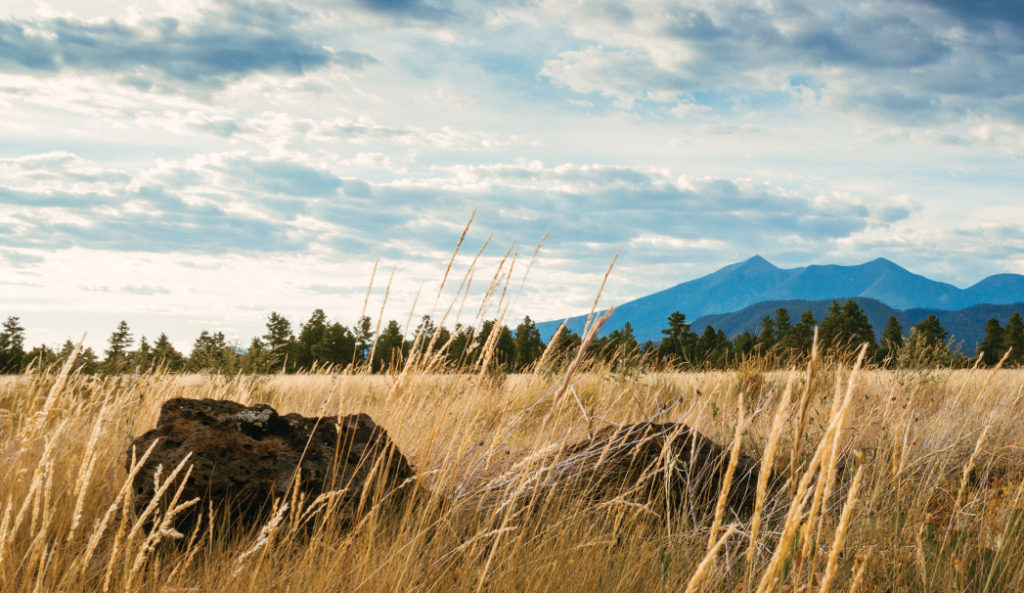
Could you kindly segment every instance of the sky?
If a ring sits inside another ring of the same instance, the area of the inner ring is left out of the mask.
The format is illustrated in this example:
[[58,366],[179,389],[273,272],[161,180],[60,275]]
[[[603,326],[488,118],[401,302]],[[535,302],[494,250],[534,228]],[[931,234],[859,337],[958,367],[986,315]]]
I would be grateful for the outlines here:
[[[348,326],[362,313],[413,324],[424,314],[467,322],[498,315],[502,292],[510,326],[527,314],[540,321],[588,311],[616,254],[600,304],[618,304],[759,254],[784,268],[819,263],[855,264],[884,256],[913,271],[963,287],[1000,272],[1024,273],[1024,6],[1022,0],[907,0],[903,2],[737,1],[692,2],[383,0],[246,2],[239,0],[0,0],[0,316],[19,315],[30,343],[57,345],[69,338],[100,348],[122,318],[139,338],[165,332],[185,351],[201,330],[221,331],[242,345],[261,333],[269,311],[282,312],[297,326],[317,307]],[[469,219],[473,220],[442,286],[453,251]],[[483,299],[496,275],[506,287]],[[472,266],[468,291],[458,289]]]

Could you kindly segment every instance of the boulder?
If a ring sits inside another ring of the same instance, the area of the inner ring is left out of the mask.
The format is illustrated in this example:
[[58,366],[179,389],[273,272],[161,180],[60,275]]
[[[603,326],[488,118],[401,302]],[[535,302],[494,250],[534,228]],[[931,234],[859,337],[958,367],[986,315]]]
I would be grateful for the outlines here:
[[[158,443],[133,481],[134,499],[137,510],[145,508],[155,495],[154,476],[160,466],[165,477],[190,453],[191,472],[180,500],[185,501],[198,497],[202,501],[176,520],[178,530],[190,529],[198,512],[205,512],[210,505],[233,525],[251,525],[264,521],[272,499],[290,496],[294,480],[308,502],[324,492],[337,491],[339,515],[348,523],[355,519],[361,504],[382,498],[384,494],[414,476],[413,469],[382,428],[378,427],[368,415],[305,417],[298,414],[280,415],[267,403],[248,406],[225,400],[176,398],[166,401],[161,408],[156,428],[136,438],[133,443],[134,455],[140,456],[158,439]],[[125,465],[131,467],[133,452],[129,449]]]
[[[729,447],[721,445],[689,426],[679,423],[660,423],[643,422],[619,427],[606,427],[590,439],[567,446],[559,454],[560,460],[551,468],[550,481],[562,489],[580,493],[593,500],[607,500],[621,496],[638,502],[664,505],[666,496],[671,506],[703,514],[713,509],[718,499],[729,462]],[[753,507],[760,464],[751,457],[740,454],[727,497],[728,506],[736,513],[749,512]]]

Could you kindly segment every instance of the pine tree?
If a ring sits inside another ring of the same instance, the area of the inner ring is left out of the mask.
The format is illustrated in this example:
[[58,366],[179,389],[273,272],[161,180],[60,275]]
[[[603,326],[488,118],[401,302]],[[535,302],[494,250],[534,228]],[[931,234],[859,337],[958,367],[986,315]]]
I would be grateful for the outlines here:
[[239,363],[236,350],[227,341],[225,335],[221,332],[210,333],[204,330],[194,342],[192,351],[188,360],[188,368],[193,371],[208,371],[220,373],[233,373],[238,369]]
[[176,350],[165,333],[161,333],[153,344],[152,357],[154,363],[158,368],[162,368],[170,372],[176,372],[182,370],[184,366],[184,357],[182,353]]
[[788,348],[787,343],[787,339],[792,331],[793,327],[790,315],[787,309],[783,308],[777,308],[776,315],[774,323],[776,339],[775,344],[780,345],[783,349]]
[[758,339],[756,335],[749,331],[745,331],[737,335],[733,341],[735,353],[741,357],[750,356],[758,345]]
[[874,330],[866,314],[857,302],[850,298],[843,306],[844,329],[848,337],[848,341],[858,350],[863,343],[868,343],[868,356],[872,356],[877,347]]
[[697,345],[695,353],[695,362],[702,365],[711,365],[719,345],[718,343],[716,330],[709,324],[701,335],[697,341]]
[[990,318],[986,324],[984,337],[978,348],[982,355],[982,362],[988,366],[994,366],[999,362],[1006,349],[1003,340],[1003,329],[998,319]]
[[873,328],[864,312],[856,301],[850,299],[840,306],[839,301],[833,301],[828,313],[819,326],[819,340],[824,350],[837,354],[855,352],[859,350],[862,344],[868,343],[868,356],[873,356],[877,347]]
[[355,338],[348,328],[336,322],[327,326],[320,341],[312,346],[311,352],[314,359],[322,364],[326,363],[342,369],[351,363],[355,348]]
[[848,344],[842,344],[844,336],[843,327],[843,313],[842,306],[838,300],[833,300],[828,312],[823,319],[818,327],[819,333],[819,341],[822,351],[831,351],[836,348],[841,346],[845,348]]
[[890,316],[883,332],[877,358],[881,361],[893,361],[904,344],[904,339],[902,327],[896,316]]
[[85,374],[94,374],[100,371],[101,365],[99,358],[95,352],[91,347],[86,347],[79,356],[81,372]]
[[514,345],[515,355],[514,370],[522,371],[538,360],[544,351],[544,344],[533,320],[527,315],[515,330]]
[[514,362],[516,354],[515,343],[511,330],[508,326],[502,325],[498,331],[499,331],[495,345],[495,349],[491,364],[495,364],[500,368],[504,370],[510,370]]
[[46,345],[41,345],[33,348],[24,355],[22,362],[24,369],[32,368],[40,370],[54,367],[58,363],[59,355]]
[[276,312],[271,312],[266,323],[267,333],[262,337],[270,349],[277,349],[290,343],[294,338],[289,320]]
[[373,367],[376,372],[391,369],[399,369],[404,362],[407,351],[400,325],[394,320],[390,320],[378,339],[374,353]]
[[109,346],[105,352],[104,371],[109,374],[125,372],[129,358],[130,349],[133,343],[133,337],[126,321],[122,320],[117,327],[108,340]]
[[300,332],[293,351],[295,367],[301,369],[310,369],[315,364],[322,362],[313,353],[313,348],[322,341],[328,326],[327,316],[323,310],[319,308],[313,311],[309,320],[301,326]]
[[241,358],[241,364],[244,372],[252,374],[263,374],[269,372],[271,360],[270,355],[263,341],[258,337],[253,337],[247,352]]
[[469,363],[470,349],[473,343],[473,332],[472,328],[461,324],[456,324],[454,337],[452,339],[447,352],[447,359],[449,364],[454,368],[458,369]]
[[140,337],[139,347],[132,353],[130,365],[139,372],[144,372],[152,370],[153,361],[153,350],[145,336]]
[[697,342],[696,355],[696,361],[705,366],[715,368],[723,368],[726,364],[726,359],[731,347],[731,343],[725,333],[721,330],[717,330],[709,324]]
[[800,320],[796,323],[788,334],[785,340],[785,344],[788,349],[795,354],[804,357],[809,356],[813,345],[814,329],[818,324],[811,310],[808,310],[801,315]]
[[930,314],[927,318],[913,327],[905,347],[906,355],[900,358],[913,366],[926,366],[947,365],[952,359],[946,343],[947,333],[936,315]]
[[667,322],[669,326],[661,331],[664,336],[659,347],[659,354],[663,357],[670,359],[674,358],[677,363],[687,363],[692,361],[694,350],[696,345],[697,337],[690,329],[690,325],[686,320],[685,314],[677,311],[669,315]]
[[[437,328],[430,315],[424,315],[413,334],[413,342],[420,355],[426,354],[431,347],[431,343],[434,339]],[[435,341],[434,347],[438,346]]]
[[1010,317],[1006,325],[1003,330],[1003,347],[1004,351],[1013,348],[1007,360],[1008,365],[1019,366],[1024,359],[1024,320],[1019,312],[1014,312]]
[[268,349],[267,360],[273,370],[282,370],[287,372],[296,368],[296,351],[294,347],[295,340],[289,320],[276,312],[271,312],[266,323],[267,333],[262,337]]
[[759,340],[761,344],[762,353],[766,352],[772,348],[778,342],[779,337],[774,319],[770,316],[765,316],[762,320],[759,335]]
[[940,321],[936,315],[930,314],[927,318],[915,326],[916,333],[921,346],[927,348],[932,348],[944,347],[948,335],[946,331],[942,326]]
[[19,317],[10,315],[2,325],[2,331],[0,331],[0,373],[17,373],[21,371],[26,353],[24,349],[24,335],[25,329],[21,326]]
[[372,346],[374,333],[370,317],[363,315],[354,327],[353,332],[356,344],[353,359],[353,364],[367,361]]
[[550,360],[552,365],[564,364],[573,359],[577,354],[582,343],[582,338],[577,334],[566,327],[556,336],[552,336],[553,344],[549,344],[550,352]]

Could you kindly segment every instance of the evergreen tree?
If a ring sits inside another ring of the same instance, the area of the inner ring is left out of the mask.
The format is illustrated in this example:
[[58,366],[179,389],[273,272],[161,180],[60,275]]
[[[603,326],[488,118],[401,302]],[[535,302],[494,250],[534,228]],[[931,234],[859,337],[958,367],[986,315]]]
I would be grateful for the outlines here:
[[450,330],[443,326],[436,329],[435,335],[432,339],[434,344],[433,349],[433,353],[436,353],[450,346],[450,343],[453,336]]
[[237,352],[227,341],[223,332],[216,332],[212,334],[204,330],[195,341],[188,360],[188,368],[192,371],[208,371],[220,373],[234,373],[238,368]]
[[725,333],[721,330],[716,330],[713,326],[708,325],[703,332],[697,342],[696,353],[696,361],[702,365],[713,368],[723,368],[727,363],[727,358],[731,345]]
[[139,372],[146,372],[151,370],[154,362],[153,355],[153,349],[148,342],[145,336],[141,336],[139,346],[132,354],[130,365]]
[[86,347],[82,352],[80,356],[82,373],[93,374],[99,372],[101,363],[98,356],[91,347]]
[[696,345],[697,337],[690,329],[690,325],[686,320],[685,314],[677,311],[669,315],[667,321],[668,327],[661,332],[664,336],[659,347],[659,354],[666,359],[674,359],[679,363],[691,362]]
[[946,331],[942,326],[940,321],[936,315],[930,314],[927,318],[915,326],[917,337],[920,341],[920,345],[926,348],[933,348],[944,347],[948,335]]
[[479,329],[475,334],[471,356],[474,364],[483,356],[484,350],[490,338],[491,333],[496,325],[496,320],[484,320]]
[[454,336],[447,351],[447,358],[450,365],[457,369],[469,363],[471,354],[469,351],[474,342],[473,335],[473,328],[456,323]]
[[379,372],[385,370],[400,368],[404,361],[407,353],[405,341],[399,324],[394,320],[390,320],[378,339],[374,353],[373,370]]
[[848,341],[853,345],[855,349],[859,348],[862,344],[867,343],[868,347],[867,355],[872,356],[877,347],[874,329],[867,315],[857,302],[850,298],[843,306],[844,329],[848,337]]
[[936,315],[932,314],[912,328],[904,349],[906,353],[900,360],[912,366],[932,366],[949,364],[951,357],[946,342],[947,334]]
[[806,310],[801,316],[798,322],[794,324],[784,339],[784,344],[787,350],[795,355],[806,357],[810,355],[813,346],[814,330],[818,324],[811,310]]
[[319,308],[313,311],[309,320],[301,326],[299,335],[293,349],[295,368],[308,370],[315,364],[324,362],[313,354],[314,347],[322,341],[327,330],[328,324],[327,316],[323,310]]
[[894,359],[904,344],[903,330],[896,316],[890,316],[882,335],[877,357],[881,361],[890,361]]
[[0,332],[0,373],[17,373],[21,371],[26,353],[24,349],[24,335],[25,329],[21,326],[19,317],[9,316],[3,324]]
[[779,336],[776,330],[775,320],[770,316],[765,316],[762,320],[758,337],[761,347],[762,352],[767,352],[778,342]]
[[271,312],[266,323],[267,333],[262,337],[270,349],[277,349],[290,343],[294,338],[289,320],[276,312]]
[[640,346],[635,337],[634,331],[630,322],[626,322],[622,328],[613,331],[603,339],[595,340],[593,344],[594,351],[604,360],[612,365],[614,369],[621,370],[634,366],[640,351]]
[[824,349],[836,354],[848,352],[857,352],[863,343],[868,343],[868,355],[873,356],[877,347],[873,328],[864,312],[856,301],[849,299],[841,306],[838,301],[833,301],[828,314],[822,321],[819,327],[819,339]]
[[[93,374],[99,371],[101,366],[97,356],[91,347],[85,347],[79,354],[72,367],[84,374]],[[58,354],[58,360],[60,364],[64,364],[74,351],[76,345],[70,340],[66,340]]]
[[262,374],[270,372],[271,357],[263,341],[258,337],[253,337],[247,352],[241,358],[240,363],[244,372],[252,374]]
[[515,357],[514,370],[522,371],[538,360],[544,351],[544,344],[533,320],[527,315],[522,322],[516,327],[514,342]]
[[515,342],[511,329],[504,325],[499,328],[498,336],[495,345],[495,350],[492,359],[492,364],[503,370],[510,370],[515,360],[516,353]]
[[271,312],[266,323],[267,333],[263,336],[263,340],[267,347],[268,352],[267,359],[272,369],[288,372],[296,367],[296,353],[293,347],[295,340],[289,320],[276,312]]
[[1019,312],[1014,312],[1010,317],[1006,325],[1003,330],[1003,353],[1012,348],[1012,350],[1007,360],[1006,364],[1015,366],[1020,365],[1024,358],[1024,320]]
[[133,337],[126,321],[122,320],[117,327],[108,340],[109,346],[105,352],[105,359],[103,365],[105,373],[112,374],[123,372],[126,370],[129,359],[130,349],[133,343]]
[[565,364],[575,358],[582,344],[582,338],[566,326],[558,335],[553,337],[554,344],[549,344],[550,352],[549,356],[552,366],[557,368],[557,365]]
[[[430,315],[424,315],[416,329],[413,335],[413,342],[419,355],[425,355],[431,347],[431,343],[434,339],[437,328]],[[434,347],[439,346],[435,341]]]
[[44,370],[55,366],[59,361],[58,354],[44,344],[33,348],[24,355],[22,362],[23,366],[23,370],[31,368],[37,370]]
[[776,340],[774,345],[786,353],[791,349],[790,345],[791,335],[793,331],[793,326],[790,315],[787,309],[783,308],[777,308],[774,323]]
[[998,319],[990,318],[986,324],[984,337],[978,348],[982,355],[982,362],[989,366],[993,366],[997,364],[1005,351],[1005,347],[1003,341],[1003,329]]
[[372,346],[374,333],[370,317],[363,315],[354,327],[353,332],[356,346],[352,363],[358,363],[367,361]]
[[485,355],[484,351],[491,337],[492,332],[496,331],[499,333],[493,338],[494,342],[491,346],[492,350],[489,365],[492,370],[507,368],[515,361],[515,341],[509,328],[503,325],[495,329],[497,320],[486,320],[482,324],[480,329],[475,338],[473,357],[474,362],[478,361]]
[[759,341],[757,336],[751,332],[746,331],[736,336],[737,337],[733,340],[734,348],[733,348],[737,355],[743,357],[751,355],[757,347]]
[[335,322],[327,326],[319,342],[313,345],[311,350],[313,358],[322,364],[326,363],[342,369],[351,363],[354,355],[356,344],[355,337],[349,329],[339,323]]
[[176,372],[182,370],[184,366],[184,357],[182,353],[176,350],[165,333],[161,333],[153,344],[152,355],[152,359],[154,363],[158,368],[162,368],[170,372]]
[[842,323],[842,306],[838,300],[833,300],[827,313],[818,327],[819,335],[819,343],[823,351],[827,351],[837,347],[842,339],[843,332]]

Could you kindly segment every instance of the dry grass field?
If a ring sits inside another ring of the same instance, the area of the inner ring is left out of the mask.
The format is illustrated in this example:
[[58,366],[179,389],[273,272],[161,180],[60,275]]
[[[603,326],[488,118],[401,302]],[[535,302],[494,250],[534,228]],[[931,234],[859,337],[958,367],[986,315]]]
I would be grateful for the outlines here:
[[[753,365],[736,372],[615,374],[595,367],[577,372],[560,398],[562,376],[542,373],[506,376],[441,374],[414,370],[389,375],[217,376],[144,375],[98,378],[52,373],[5,378],[0,383],[0,592],[185,591],[250,592],[433,591],[1022,591],[1024,580],[1024,370],[855,371],[853,364],[823,364],[811,376],[806,369],[769,373]],[[153,426],[162,401],[179,396],[223,398],[314,416],[365,411],[387,430],[418,471],[415,496],[402,508],[368,505],[353,529],[339,529],[321,501],[284,500],[267,524],[245,531],[216,521],[194,533],[176,533],[161,517],[142,522],[127,500],[125,456],[132,438]],[[785,482],[778,492],[762,490],[754,513],[696,513],[626,496],[596,502],[568,489],[536,490],[560,444],[586,439],[590,429],[647,419],[686,422],[727,447],[738,437],[741,452],[770,463]]]

